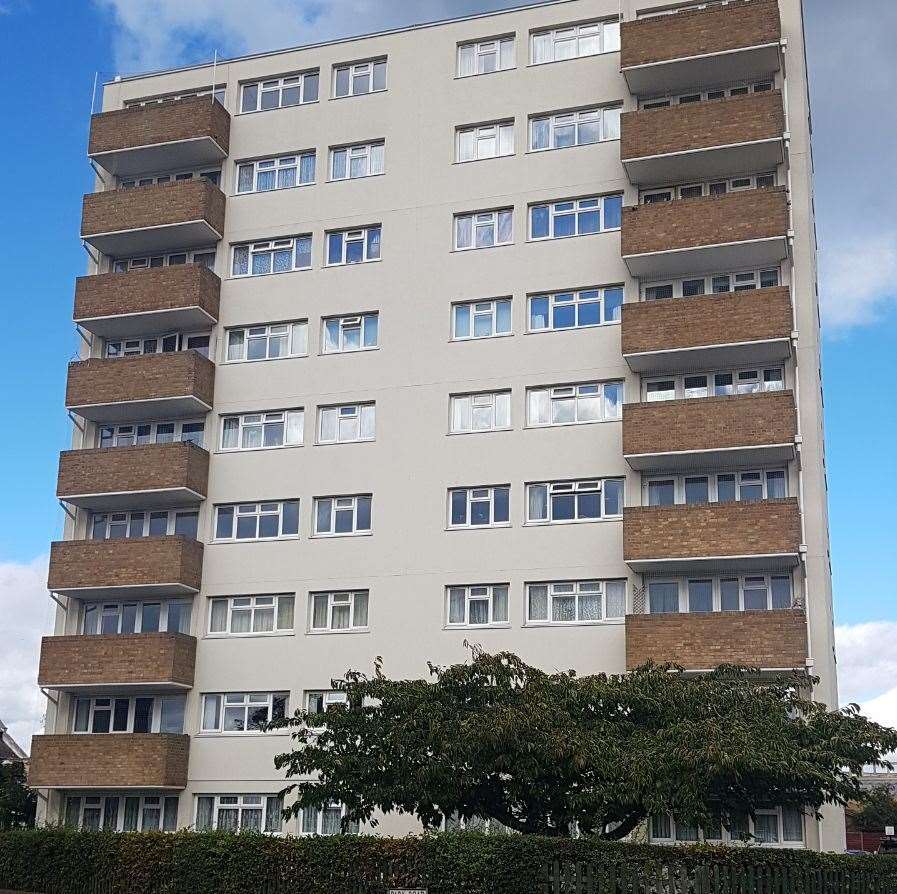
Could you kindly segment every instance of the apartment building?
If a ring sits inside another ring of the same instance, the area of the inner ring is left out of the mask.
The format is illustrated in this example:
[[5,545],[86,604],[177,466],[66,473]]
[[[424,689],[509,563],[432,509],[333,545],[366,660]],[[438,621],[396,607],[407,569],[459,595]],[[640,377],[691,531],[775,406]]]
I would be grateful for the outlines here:
[[[69,369],[65,405],[73,420],[72,449],[61,455],[57,493],[66,509],[65,535],[51,549],[49,588],[58,605],[55,634],[43,641],[39,681],[49,697],[46,734],[34,738],[32,772],[45,820],[112,829],[247,828],[302,834],[338,832],[341,806],[282,822],[274,758],[290,738],[258,732],[259,721],[340,700],[330,680],[381,656],[390,676],[425,676],[426,664],[464,661],[467,640],[544,667],[618,673],[651,659],[701,671],[727,661],[817,674],[816,698],[836,706],[819,347],[809,110],[800,0],[733,0],[673,6],[648,0],[559,0],[548,3],[106,83],[89,135],[97,190],[84,198],[82,233],[90,268],[75,284],[74,318],[83,348]],[[843,812],[827,809],[823,820],[771,806],[748,824],[765,846],[843,849]],[[656,841],[730,840],[738,830],[688,829],[671,817],[655,817],[649,830]],[[386,834],[411,831],[413,821],[390,815],[378,828]]]

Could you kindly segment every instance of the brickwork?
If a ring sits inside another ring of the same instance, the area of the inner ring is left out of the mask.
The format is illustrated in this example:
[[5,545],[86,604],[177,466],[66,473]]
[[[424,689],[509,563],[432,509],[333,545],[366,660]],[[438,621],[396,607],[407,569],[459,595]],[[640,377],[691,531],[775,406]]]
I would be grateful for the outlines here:
[[56,496],[62,499],[70,496],[163,490],[178,488],[190,489],[205,497],[207,489],[209,461],[209,452],[191,443],[171,443],[164,444],[66,451],[61,454]]
[[793,443],[796,433],[796,411],[793,393],[788,391],[770,393],[626,404],[623,413],[623,451],[626,456],[684,451],[707,450]]
[[769,188],[643,205],[624,207],[622,221],[622,256],[664,251],[787,236],[789,223],[787,193],[785,187]]
[[219,312],[220,280],[212,271],[197,263],[80,277],[76,280],[74,311],[73,317],[76,322],[105,317],[154,312],[196,307],[208,313],[213,320],[217,320]]
[[178,584],[198,591],[201,582],[203,547],[199,541],[179,536],[108,540],[80,540],[58,541],[51,544],[48,589],[61,591],[105,587],[149,586],[167,584]]
[[626,662],[628,671],[651,660],[657,663],[675,663],[687,669],[708,670],[725,663],[772,669],[803,668],[808,655],[806,617],[803,611],[795,609],[763,611],[627,615],[626,620]]
[[623,160],[771,139],[781,138],[786,128],[781,91],[768,92],[662,108],[625,112],[621,119],[621,156]]
[[785,286],[747,291],[707,295],[676,299],[625,303],[622,308],[621,336],[624,355],[704,346],[789,338],[793,324],[789,289]]
[[218,187],[204,179],[193,180],[91,193],[84,196],[81,232],[82,238],[100,234],[178,224],[202,220],[207,223],[219,234],[223,234],[225,213],[225,196]]
[[196,645],[196,638],[179,633],[142,633],[126,635],[75,635],[43,637],[38,678],[39,685],[47,687],[104,684],[176,683],[185,686],[193,686]]
[[29,776],[30,785],[42,788],[173,788],[182,789],[186,787],[189,746],[189,736],[170,734],[71,734],[67,735],[39,735],[33,737]]
[[70,363],[66,394],[66,407],[71,408],[99,404],[193,396],[211,406],[213,402],[214,364],[194,350],[173,353],[114,358],[94,358]]
[[228,155],[229,145],[230,115],[221,104],[207,96],[186,98],[177,101],[123,109],[92,115],[88,154],[92,156],[106,152],[207,137],[211,137],[222,147],[224,155]]
[[623,516],[624,561],[655,559],[780,554],[797,554],[801,540],[799,509],[795,498],[754,502],[738,502],[662,507],[625,507]]
[[751,0],[722,6],[712,6],[702,10],[682,11],[672,15],[626,21],[621,24],[621,68],[676,59],[735,50],[778,42],[781,38],[781,25],[777,0]]

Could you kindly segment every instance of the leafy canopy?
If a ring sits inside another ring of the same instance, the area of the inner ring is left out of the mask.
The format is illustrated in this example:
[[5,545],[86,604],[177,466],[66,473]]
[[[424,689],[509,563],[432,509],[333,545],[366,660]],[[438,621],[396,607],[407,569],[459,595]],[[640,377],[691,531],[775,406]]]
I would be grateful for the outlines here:
[[347,692],[348,705],[331,706],[325,714],[300,711],[271,725],[292,730],[293,750],[275,757],[275,765],[295,781],[284,790],[297,796],[287,813],[340,801],[348,807],[345,821],[375,822],[374,811],[412,813],[427,827],[436,827],[448,816],[491,818],[519,832],[566,836],[575,825],[583,834],[619,840],[652,814],[668,811],[698,824],[770,804],[818,809],[825,802],[844,803],[862,798],[858,777],[864,764],[888,765],[881,756],[897,747],[897,732],[866,720],[854,706],[835,712],[800,695],[810,678],[796,674],[763,680],[747,668],[724,667],[709,674],[687,675],[675,667],[647,665],[625,675],[577,677],[574,672],[544,673],[508,652],[493,655],[475,652],[469,662],[446,667],[430,666],[430,680],[389,680],[377,661],[373,678],[351,671],[332,685]]
[[30,827],[34,825],[37,798],[35,791],[28,787],[23,762],[12,761],[0,764],[0,830]]
[[851,804],[848,808],[848,821],[855,829],[872,832],[881,832],[888,826],[897,827],[897,800],[891,787],[887,785],[878,785],[868,791],[864,802]]

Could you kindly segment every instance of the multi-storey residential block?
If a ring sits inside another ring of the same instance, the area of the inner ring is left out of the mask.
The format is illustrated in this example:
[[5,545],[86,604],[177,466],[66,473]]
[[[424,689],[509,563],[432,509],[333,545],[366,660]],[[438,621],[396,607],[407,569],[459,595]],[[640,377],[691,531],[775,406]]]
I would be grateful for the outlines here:
[[[49,587],[59,604],[55,634],[43,643],[39,681],[50,697],[46,733],[34,739],[32,771],[44,818],[111,829],[241,827],[303,834],[338,830],[341,806],[282,823],[274,758],[291,740],[257,731],[261,720],[336,702],[330,679],[382,656],[389,675],[424,676],[427,664],[463,661],[465,640],[550,668],[619,673],[650,659],[701,671],[729,661],[816,674],[815,698],[836,705],[821,395],[809,113],[800,0],[733,0],[676,5],[650,0],[560,0],[511,10],[110,82],[91,124],[89,156],[97,171],[96,191],[84,199],[82,235],[91,262],[76,286],[74,316],[84,347],[69,371],[65,405],[75,421],[72,448],[61,456],[58,493],[68,510],[63,540],[52,546]],[[750,830],[769,846],[841,849],[845,838],[840,810],[817,817],[771,807],[750,821]],[[695,830],[657,816],[650,825],[656,841],[729,840],[740,830]],[[408,818],[387,817],[383,832],[411,830]]]

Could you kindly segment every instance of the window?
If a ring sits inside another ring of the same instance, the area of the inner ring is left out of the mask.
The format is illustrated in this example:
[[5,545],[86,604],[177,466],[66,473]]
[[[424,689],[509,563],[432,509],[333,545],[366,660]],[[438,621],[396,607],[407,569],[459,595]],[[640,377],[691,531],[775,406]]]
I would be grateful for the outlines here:
[[450,489],[448,504],[448,527],[453,528],[495,527],[509,524],[509,485]]
[[177,826],[178,796],[142,795],[125,796],[115,795],[67,795],[65,803],[64,823],[67,827],[91,831],[99,830],[120,832],[139,831],[175,831]]
[[450,396],[450,433],[465,433],[491,431],[510,428],[511,391],[454,395]]
[[334,802],[322,808],[306,807],[302,809],[301,820],[301,835],[319,835],[358,834],[360,826],[357,821],[348,821],[344,830],[343,822],[347,808]]
[[700,504],[712,502],[753,502],[765,499],[782,499],[787,497],[787,476],[784,469],[771,469],[712,474],[699,474],[647,479],[645,487],[648,505]]
[[620,26],[618,21],[586,23],[574,26],[558,28],[532,34],[532,64],[541,64],[619,50],[620,46]]
[[105,358],[116,358],[165,353],[170,353],[187,350],[195,350],[207,358],[210,339],[208,334],[188,334],[175,332],[159,336],[118,340],[105,340]]
[[604,620],[621,619],[626,615],[626,580],[537,583],[527,584],[527,623],[592,623]]
[[212,95],[221,105],[225,105],[225,86],[221,85],[213,88],[209,87],[195,90],[125,101],[124,106],[128,108],[143,107],[149,105],[163,104],[191,97],[199,97]]
[[314,102],[318,100],[319,86],[319,74],[317,70],[300,74],[242,85],[241,103],[240,108],[241,113],[275,109]]
[[203,694],[202,699],[202,711],[201,732],[234,733],[244,733],[260,731],[261,725],[286,716],[288,692],[230,692],[215,694]]
[[191,622],[192,602],[188,600],[130,600],[126,602],[86,602],[83,607],[81,631],[85,635],[111,635],[159,632],[176,632],[189,634]]
[[341,353],[372,349],[378,347],[378,333],[379,315],[375,312],[366,314],[325,318],[323,322],[322,353]]
[[563,238],[590,234],[619,229],[621,225],[622,203],[622,195],[599,196],[530,206],[530,239],[534,240]]
[[530,151],[537,151],[565,148],[596,143],[601,141],[618,140],[620,136],[620,118],[622,106],[584,109],[550,115],[535,116],[530,119]]
[[467,302],[454,304],[452,310],[452,337],[456,340],[484,338],[511,334],[511,298],[502,298],[478,302]]
[[795,605],[791,577],[786,574],[754,574],[665,580],[654,580],[649,582],[647,612],[652,613],[759,611],[790,609]]
[[324,592],[311,594],[311,615],[310,628],[311,632],[336,632],[368,629],[368,615],[369,595],[368,591],[356,591],[354,592]]
[[366,403],[323,407],[319,407],[318,443],[323,444],[373,441],[375,437],[375,403]]
[[379,260],[381,256],[381,229],[380,224],[359,229],[331,232],[327,234],[327,266],[359,263]]
[[774,86],[772,81],[768,80],[749,84],[731,85],[727,87],[718,87],[669,96],[647,98],[640,100],[639,109],[652,109],[669,107],[678,104],[691,104],[696,102],[717,100],[757,93],[770,92]]
[[466,162],[503,156],[509,156],[514,154],[514,124],[512,120],[504,122],[491,123],[478,126],[458,128],[456,132],[456,162]]
[[224,505],[216,506],[215,541],[244,541],[267,540],[298,535],[299,500],[289,500],[247,504]]
[[623,502],[623,479],[594,479],[588,480],[535,483],[527,485],[527,523],[559,523],[596,520],[602,518],[618,518],[622,516]]
[[675,187],[668,187],[661,190],[652,190],[641,193],[641,204],[648,204],[671,201],[675,198],[684,199],[706,196],[716,196],[739,191],[771,188],[776,185],[776,172],[768,172],[754,175],[738,177],[722,180],[680,185]]
[[227,329],[226,362],[241,362],[280,359],[307,355],[307,322],[302,320],[293,322]]
[[236,194],[268,191],[315,183],[315,151],[308,151],[300,154],[251,162],[239,163],[237,167],[237,175]]
[[279,595],[247,596],[210,599],[208,630],[210,634],[235,635],[292,632],[294,624],[294,596],[290,594]]
[[297,236],[233,246],[233,254],[232,273],[233,277],[254,276],[289,272],[295,270],[311,268],[312,235]]
[[731,273],[715,274],[708,277],[699,276],[662,283],[653,283],[645,286],[644,295],[645,300],[657,300],[678,297],[690,297],[716,293],[729,293],[733,291],[746,291],[761,288],[777,287],[780,283],[779,272],[777,268],[762,270],[755,270]]
[[150,256],[136,257],[113,260],[111,268],[112,272],[125,272],[133,270],[156,268],[181,265],[192,263],[214,269],[216,251],[214,247],[202,249],[175,252]]
[[357,64],[340,66],[334,68],[334,85],[333,94],[335,98],[379,92],[387,90],[387,63],[386,59],[355,63]]
[[648,402],[667,400],[725,396],[777,391],[784,390],[784,376],[782,367],[755,369],[696,374],[659,378],[645,378],[644,383],[644,400]]
[[458,45],[457,70],[458,77],[465,77],[497,71],[510,69],[515,67],[514,56],[514,36],[497,39]]
[[576,328],[583,328],[619,321],[624,295],[623,286],[612,286],[534,295],[529,296],[529,331],[553,331]]
[[244,450],[302,445],[303,439],[304,411],[300,409],[260,413],[248,413],[240,415],[223,417],[221,435],[221,450]]
[[615,420],[620,419],[623,395],[623,382],[597,382],[528,389],[527,396],[528,426],[542,426],[576,424]]
[[217,186],[220,182],[221,174],[220,168],[215,170],[191,171],[182,172],[171,174],[145,175],[137,179],[123,179],[118,181],[118,188],[122,189],[167,184],[173,182],[181,182],[195,179],[206,180]]
[[171,696],[77,697],[72,700],[72,732],[95,734],[137,733],[167,733],[182,734],[186,696],[182,695]]
[[307,712],[317,714],[323,714],[335,706],[348,704],[347,694],[345,690],[318,690],[316,691],[307,691],[305,697],[305,708]]
[[338,147],[330,149],[330,176],[332,180],[353,179],[384,174],[384,163],[385,145],[384,140],[370,143]]
[[202,448],[204,441],[204,422],[200,420],[179,420],[162,422],[103,425],[97,427],[97,446],[102,448],[125,447],[170,443],[178,441],[195,443]]
[[508,623],[508,584],[494,585],[453,586],[447,587],[447,627],[476,627]]
[[244,795],[197,795],[196,800],[195,830],[199,831],[254,832],[279,833],[282,831],[283,817],[283,804],[280,795],[242,794]]
[[314,532],[315,536],[347,536],[361,534],[369,534],[371,530],[371,495],[356,495],[352,496],[319,497],[315,499]]
[[652,815],[650,825],[650,841],[661,843],[692,843],[696,842],[725,843],[747,841],[754,844],[782,847],[802,847],[804,840],[802,811],[796,808],[767,808],[756,810],[752,821],[747,812],[733,814],[725,819],[719,817],[713,827],[700,828],[690,825],[668,814]]
[[493,247],[499,245],[510,244],[513,240],[513,208],[457,215],[454,219],[454,250],[467,250]]
[[141,511],[101,513],[93,513],[90,522],[90,539],[98,540],[179,535],[193,539],[197,537],[198,521],[198,510],[158,510],[156,511]]

